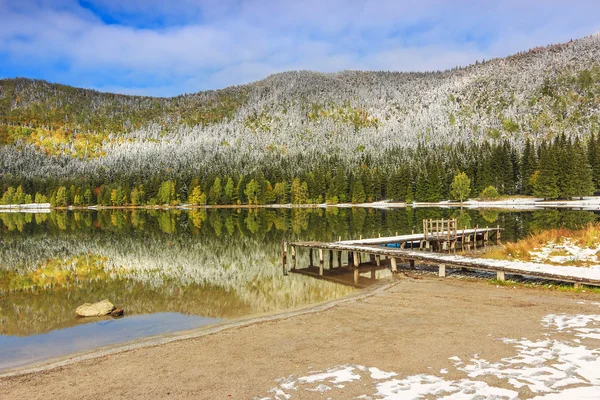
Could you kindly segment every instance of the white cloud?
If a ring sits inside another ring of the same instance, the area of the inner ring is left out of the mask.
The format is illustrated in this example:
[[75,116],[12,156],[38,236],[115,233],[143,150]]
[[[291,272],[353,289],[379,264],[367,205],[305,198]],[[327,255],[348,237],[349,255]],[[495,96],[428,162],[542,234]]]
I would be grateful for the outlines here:
[[[119,24],[106,24],[101,17],[82,7],[74,0],[24,0],[19,3],[0,0],[0,61],[13,66],[13,71],[19,67],[66,65],[67,72],[50,74],[49,78],[66,77],[68,83],[89,85],[101,88],[111,87],[122,92],[168,95],[249,82],[277,72],[293,69],[309,69],[327,72],[348,69],[423,70],[443,69],[504,55],[538,46],[584,36],[600,29],[596,16],[600,10],[600,2],[580,0],[570,3],[555,1],[444,1],[440,0],[363,2],[358,0],[252,1],[198,1],[164,2],[156,0],[102,0],[93,2]],[[0,74],[7,75],[0,67]]]

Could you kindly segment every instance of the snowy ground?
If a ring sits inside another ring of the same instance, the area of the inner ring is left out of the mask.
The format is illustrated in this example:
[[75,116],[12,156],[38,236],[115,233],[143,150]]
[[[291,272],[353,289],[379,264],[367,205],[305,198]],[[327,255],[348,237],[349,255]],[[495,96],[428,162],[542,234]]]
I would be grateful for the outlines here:
[[548,263],[563,265],[571,263],[575,263],[582,264],[586,266],[600,266],[600,263],[598,259],[598,253],[600,250],[600,244],[593,248],[587,247],[582,247],[574,243],[568,238],[562,238],[561,243],[549,243],[541,248],[530,251],[533,262]]
[[[514,347],[514,355],[500,360],[485,360],[474,354],[468,361],[452,356],[448,361],[448,367],[435,372],[429,370],[417,375],[404,376],[400,365],[396,371],[383,371],[374,366],[352,365],[333,366],[325,371],[319,371],[303,376],[291,376],[279,378],[266,396],[255,398],[266,399],[292,399],[298,397],[306,398],[311,392],[325,392],[330,399],[344,398],[343,389],[350,385],[359,385],[363,388],[363,395],[354,398],[365,399],[423,399],[427,398],[450,399],[519,399],[519,389],[527,388],[534,395],[526,397],[538,400],[547,399],[600,399],[600,314],[588,315],[559,315],[551,314],[544,317],[540,322],[545,332],[542,340],[498,338],[507,345]],[[449,372],[454,376],[461,375],[461,379],[447,379]],[[590,303],[598,306],[600,311],[600,303]],[[501,383],[489,385],[490,381]]]

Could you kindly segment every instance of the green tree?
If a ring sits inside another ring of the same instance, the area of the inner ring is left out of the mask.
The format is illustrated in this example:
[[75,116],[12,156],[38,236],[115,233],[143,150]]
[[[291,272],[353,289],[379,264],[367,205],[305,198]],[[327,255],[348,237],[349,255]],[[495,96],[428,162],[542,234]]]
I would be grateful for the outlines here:
[[275,184],[274,191],[276,196],[276,200],[277,204],[287,204],[289,201],[289,192],[288,183],[285,181],[281,182],[279,182]]
[[472,182],[465,172],[458,172],[454,177],[454,179],[451,185],[451,195],[462,203],[464,199],[467,199],[469,195],[471,190],[470,186]]
[[234,203],[236,199],[235,200],[236,195],[235,186],[233,179],[229,177],[224,188],[224,203],[229,204]]
[[87,205],[91,205],[92,203],[92,193],[90,189],[91,188],[87,188],[84,193],[83,198],[84,203]]
[[362,181],[360,177],[356,177],[353,182],[351,191],[352,193],[352,203],[356,204],[359,203],[364,203],[366,199],[366,196],[364,188]]
[[215,178],[213,185],[209,190],[209,191],[208,197],[210,204],[214,205],[221,204],[222,196],[222,188],[221,181],[219,177]]
[[553,149],[548,146],[541,146],[540,150],[539,167],[535,174],[534,173],[535,178],[532,182],[535,196],[544,198],[545,199],[555,199],[559,197],[557,166],[557,161],[555,155],[552,151]]
[[482,190],[479,196],[482,199],[487,200],[491,200],[499,198],[499,194],[496,188],[495,187],[490,185]]
[[34,200],[35,203],[46,203],[48,202],[47,197],[39,193],[36,193]]
[[525,145],[522,155],[520,165],[521,169],[520,173],[522,178],[522,194],[529,195],[533,194],[533,188],[530,180],[537,168],[537,161],[536,152],[534,147],[529,139],[527,139]]
[[67,206],[67,190],[64,186],[60,186],[57,191],[56,193],[55,202],[55,206],[59,207],[63,207]]
[[15,188],[11,186],[9,186],[5,192],[3,194],[1,201],[2,204],[14,204],[13,202],[13,198],[15,194]]
[[246,197],[248,200],[248,204],[259,204],[258,196],[260,188],[258,183],[253,178],[246,186],[244,193]]
[[21,185],[19,185],[16,190],[13,197],[13,203],[16,204],[23,204],[25,199],[25,194]]
[[573,195],[581,198],[585,196],[593,195],[595,189],[592,175],[593,173],[585,153],[585,151],[580,141],[576,138],[573,148],[573,168],[572,172],[573,176],[569,179],[573,179]]
[[298,178],[294,178],[291,185],[291,200],[293,204],[304,204],[308,203],[308,196],[309,196],[307,183],[302,181]]
[[202,205],[206,204],[207,199],[206,198],[206,194],[202,193],[200,186],[195,186],[192,190],[192,191],[188,199],[188,203],[192,205]]
[[169,180],[163,182],[160,187],[157,194],[157,200],[159,204],[177,204],[176,193],[176,185],[174,181]]

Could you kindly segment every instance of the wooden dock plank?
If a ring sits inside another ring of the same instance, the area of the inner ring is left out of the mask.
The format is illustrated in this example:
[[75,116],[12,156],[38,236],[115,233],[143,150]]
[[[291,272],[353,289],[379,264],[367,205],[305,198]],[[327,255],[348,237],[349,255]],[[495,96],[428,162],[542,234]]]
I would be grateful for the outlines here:
[[[351,245],[364,245],[387,244],[407,242],[418,242],[426,239],[424,234],[420,233],[421,234],[415,234],[394,236],[373,238],[354,240],[349,240],[334,242],[338,244]],[[456,234],[458,238],[469,235],[478,234],[482,234],[490,232],[498,232],[500,228],[480,228],[478,229],[471,229],[459,230]],[[440,237],[448,236],[449,232],[440,233]]]

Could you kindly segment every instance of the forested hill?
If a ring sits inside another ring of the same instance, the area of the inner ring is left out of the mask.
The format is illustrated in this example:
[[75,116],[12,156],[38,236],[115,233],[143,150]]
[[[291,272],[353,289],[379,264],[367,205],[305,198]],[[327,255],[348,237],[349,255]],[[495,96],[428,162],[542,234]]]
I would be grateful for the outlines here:
[[[315,199],[326,200],[328,187],[336,173],[345,178],[348,201],[355,176],[376,173],[389,177],[408,167],[412,189],[416,192],[419,176],[430,176],[428,165],[435,162],[442,171],[475,171],[482,154],[502,150],[507,158],[520,159],[526,138],[531,140],[539,158],[539,145],[563,135],[571,141],[582,139],[582,149],[600,124],[600,40],[599,34],[567,43],[537,48],[508,57],[442,72],[414,73],[349,71],[330,74],[302,71],[277,74],[251,84],[169,98],[117,95],[22,78],[0,80],[0,175],[4,192],[8,186],[24,185],[33,195],[38,187],[47,193],[62,184],[80,186],[118,185],[132,187],[143,183],[156,189],[162,180],[176,181],[175,190],[183,200],[195,181],[207,192],[217,178],[226,182],[230,177],[236,184],[242,178],[291,183],[295,177],[310,184],[311,174],[326,175]],[[520,193],[530,179],[519,175],[519,161],[510,167],[515,173],[507,193]],[[489,182],[469,172],[474,191],[488,183],[503,187],[508,183]],[[376,197],[388,196],[383,188]],[[450,190],[446,187],[440,196],[447,196]]]

